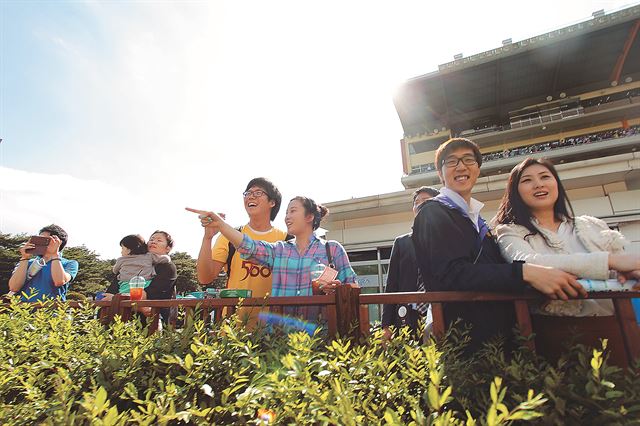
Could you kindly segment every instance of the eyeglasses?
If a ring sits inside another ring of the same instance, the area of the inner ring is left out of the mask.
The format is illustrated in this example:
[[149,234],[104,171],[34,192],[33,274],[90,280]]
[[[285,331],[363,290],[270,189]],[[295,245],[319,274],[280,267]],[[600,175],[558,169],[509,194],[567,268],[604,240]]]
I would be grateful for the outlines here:
[[252,196],[256,198],[258,198],[264,195],[266,195],[266,192],[261,190],[256,190],[254,191],[247,191],[243,192],[243,197],[246,198],[250,196]]
[[461,161],[465,166],[472,166],[477,164],[477,160],[472,156],[463,156],[465,157],[458,158],[454,157],[445,159],[442,164],[448,168],[452,168],[456,167]]

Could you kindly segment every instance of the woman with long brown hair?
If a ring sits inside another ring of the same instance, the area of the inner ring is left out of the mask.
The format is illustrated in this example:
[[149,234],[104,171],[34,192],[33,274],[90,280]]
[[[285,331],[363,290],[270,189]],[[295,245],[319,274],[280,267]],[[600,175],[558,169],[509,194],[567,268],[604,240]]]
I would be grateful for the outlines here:
[[[523,261],[557,268],[581,278],[608,280],[611,271],[615,271],[620,281],[640,277],[640,254],[624,253],[625,239],[619,232],[610,229],[604,221],[590,216],[575,216],[555,167],[548,160],[528,158],[513,168],[509,177],[507,188],[495,219],[498,243],[505,258],[511,261]],[[540,306],[540,313],[548,315],[573,316],[609,316],[615,314],[610,300],[572,300],[568,301],[551,301]]]

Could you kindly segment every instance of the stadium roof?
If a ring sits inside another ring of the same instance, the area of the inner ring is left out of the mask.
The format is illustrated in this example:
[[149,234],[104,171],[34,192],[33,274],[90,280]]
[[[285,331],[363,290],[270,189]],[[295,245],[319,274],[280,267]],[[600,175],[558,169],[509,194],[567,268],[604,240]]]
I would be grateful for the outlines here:
[[568,98],[584,93],[610,87],[613,80],[622,82],[629,77],[634,81],[640,81],[640,39],[638,35],[640,24],[640,5],[625,9],[521,41],[507,44],[492,50],[441,65],[437,71],[408,80],[397,93],[394,102],[406,136],[429,133],[442,128],[458,131],[469,128],[476,122],[487,120],[503,121],[508,120],[508,113],[527,106],[545,103],[548,96],[557,101],[561,92]]

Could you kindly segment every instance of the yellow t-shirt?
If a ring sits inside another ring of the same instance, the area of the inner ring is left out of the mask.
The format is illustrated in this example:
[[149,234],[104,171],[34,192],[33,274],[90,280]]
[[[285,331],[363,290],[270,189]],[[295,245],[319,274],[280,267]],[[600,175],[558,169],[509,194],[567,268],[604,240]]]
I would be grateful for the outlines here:
[[[232,258],[229,279],[227,287],[234,289],[251,289],[253,297],[263,297],[271,293],[272,280],[270,268],[241,258],[237,251]],[[287,233],[272,226],[271,230],[264,232],[255,231],[247,224],[242,227],[242,233],[247,235],[254,240],[260,240],[270,242],[275,242],[285,240]],[[222,235],[220,235],[215,242],[212,251],[212,259],[224,263],[226,268],[226,263],[229,250],[229,243],[227,238]],[[250,318],[249,324],[254,324],[260,309],[253,309],[247,308],[247,310],[243,309],[238,313],[241,319],[248,314]],[[246,311],[250,309],[250,313]]]

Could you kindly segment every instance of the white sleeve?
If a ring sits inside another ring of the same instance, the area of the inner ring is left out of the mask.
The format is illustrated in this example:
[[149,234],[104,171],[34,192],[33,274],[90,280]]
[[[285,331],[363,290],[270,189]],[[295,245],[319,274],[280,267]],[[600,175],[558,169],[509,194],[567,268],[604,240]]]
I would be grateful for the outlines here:
[[517,230],[508,225],[501,225],[496,228],[497,240],[501,252],[508,262],[518,261],[545,266],[553,267],[575,275],[580,278],[601,279],[603,280],[608,278],[608,252],[577,253],[571,254],[542,254],[535,251],[532,247]]

